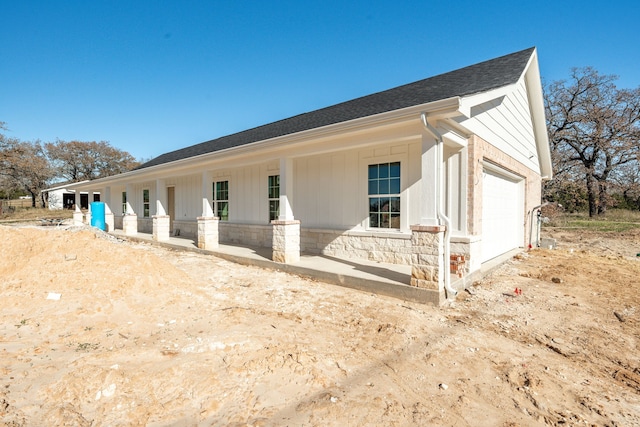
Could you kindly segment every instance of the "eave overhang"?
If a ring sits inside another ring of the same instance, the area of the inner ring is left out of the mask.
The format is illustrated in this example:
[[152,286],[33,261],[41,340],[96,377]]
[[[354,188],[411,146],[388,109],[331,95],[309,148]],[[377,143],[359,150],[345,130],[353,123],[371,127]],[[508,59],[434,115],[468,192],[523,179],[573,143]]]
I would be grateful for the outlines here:
[[162,176],[178,174],[185,171],[203,169],[213,160],[219,161],[226,158],[239,157],[250,153],[254,155],[259,151],[269,151],[295,144],[301,144],[322,138],[328,138],[332,136],[369,129],[373,126],[382,126],[402,122],[408,120],[418,120],[421,113],[426,112],[431,116],[442,118],[456,117],[460,115],[460,97],[453,97],[428,103],[374,115],[282,136],[187,158],[175,161],[127,172],[121,174],[80,183],[71,184],[66,188],[92,188],[134,181],[139,181],[156,179]]

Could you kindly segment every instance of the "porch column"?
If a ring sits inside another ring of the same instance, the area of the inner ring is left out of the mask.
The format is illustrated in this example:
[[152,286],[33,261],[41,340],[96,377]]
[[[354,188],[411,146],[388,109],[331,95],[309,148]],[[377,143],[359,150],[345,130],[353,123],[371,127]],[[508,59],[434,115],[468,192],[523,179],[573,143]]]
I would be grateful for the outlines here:
[[271,222],[273,227],[272,248],[272,261],[288,264],[300,261],[300,221],[294,219],[293,208],[294,176],[293,158],[280,158],[280,166],[279,209],[280,211],[278,219]]
[[197,224],[198,228],[197,235],[198,240],[197,242],[198,248],[208,250],[215,250],[219,248],[219,217],[197,217]]
[[131,200],[133,196],[133,186],[129,184],[126,187],[126,211],[123,217],[123,230],[126,235],[130,235],[132,236],[137,235],[137,214],[135,213],[131,204]]
[[114,214],[110,208],[109,204],[111,203],[111,187],[105,187],[101,196],[101,201],[103,201],[105,206],[105,219],[106,231],[109,232],[113,231],[115,229]]
[[87,225],[91,225],[92,214],[91,207],[91,203],[93,200],[93,191],[89,190],[88,189],[87,196],[87,210],[85,216],[85,222]]
[[198,248],[208,250],[216,250],[219,246],[219,218],[214,216],[214,211],[210,200],[213,196],[213,188],[212,184],[213,180],[212,173],[205,170],[202,174],[201,192],[202,210],[202,215],[197,218],[198,229],[197,230],[197,242]]
[[279,215],[278,220],[283,221],[294,220],[293,207],[293,190],[294,186],[293,165],[293,158],[280,158],[280,164],[279,211]]
[[412,270],[410,282],[412,286],[428,290],[433,293],[433,301],[438,304],[445,300],[444,285],[445,268],[450,268],[444,265],[444,238],[445,226],[439,224],[438,213],[438,197],[441,197],[439,189],[441,176],[441,168],[439,168],[438,141],[431,135],[424,133],[422,137],[421,172],[420,224],[411,225],[412,237],[412,251],[411,260]]
[[202,208],[202,213],[201,217],[211,218],[214,217],[214,212],[210,201],[213,196],[213,185],[212,187],[213,179],[212,174],[208,171],[203,171],[202,174],[201,192]]
[[422,140],[421,167],[421,184],[422,186],[420,204],[420,225],[439,225],[437,214],[437,203],[439,179],[438,172],[438,153],[437,140],[428,134],[423,133]]
[[412,237],[412,266],[411,285],[417,287],[432,290],[438,293],[444,293],[444,263],[443,259],[444,247],[444,236],[445,226],[411,225]]
[[156,214],[152,216],[152,222],[153,226],[152,235],[153,240],[160,241],[168,241],[170,237],[170,217],[166,213],[165,207],[167,203],[166,198],[166,189],[165,180],[159,179],[156,182]]
[[74,226],[79,226],[83,225],[83,214],[80,208],[81,199],[80,190],[76,188],[75,193],[75,209],[73,215],[73,222]]

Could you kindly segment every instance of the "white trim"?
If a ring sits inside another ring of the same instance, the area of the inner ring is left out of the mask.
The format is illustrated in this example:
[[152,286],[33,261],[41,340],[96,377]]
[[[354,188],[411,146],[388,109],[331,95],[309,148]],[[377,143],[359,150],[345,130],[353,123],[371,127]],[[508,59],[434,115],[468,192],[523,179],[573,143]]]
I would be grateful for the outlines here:
[[489,170],[495,174],[501,175],[511,181],[516,182],[521,181],[525,179],[525,177],[514,173],[508,170],[501,166],[500,166],[488,161],[484,160],[482,162],[483,169]]

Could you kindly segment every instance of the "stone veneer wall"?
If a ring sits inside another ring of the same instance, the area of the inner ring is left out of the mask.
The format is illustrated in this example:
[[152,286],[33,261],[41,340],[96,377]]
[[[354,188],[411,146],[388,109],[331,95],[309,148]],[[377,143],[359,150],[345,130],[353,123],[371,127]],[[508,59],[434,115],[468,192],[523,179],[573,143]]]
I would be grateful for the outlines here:
[[138,232],[151,234],[153,230],[153,225],[152,218],[144,218],[140,216],[138,216],[137,221],[137,228]]
[[175,235],[176,231],[179,230],[180,235],[179,233],[178,237],[184,237],[197,238],[197,234],[198,226],[197,221],[192,220],[188,221],[181,220],[183,221],[173,220],[173,229],[171,235]]
[[400,234],[365,232],[338,230],[308,229],[300,228],[300,246],[302,252],[318,254],[343,258],[353,258],[398,264],[411,264],[411,235]]
[[223,221],[219,221],[219,239],[220,243],[230,243],[251,246],[272,248],[272,243],[273,229],[271,225],[234,224]]

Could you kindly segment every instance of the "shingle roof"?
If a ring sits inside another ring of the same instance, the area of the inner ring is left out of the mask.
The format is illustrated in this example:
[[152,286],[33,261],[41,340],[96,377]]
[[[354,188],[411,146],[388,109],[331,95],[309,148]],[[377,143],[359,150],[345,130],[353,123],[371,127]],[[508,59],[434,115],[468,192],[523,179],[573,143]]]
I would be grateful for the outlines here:
[[520,78],[535,48],[524,50],[422,80],[327,107],[201,143],[163,154],[141,165],[140,169],[273,138],[347,121],[458,96],[464,96],[483,92],[514,83]]

